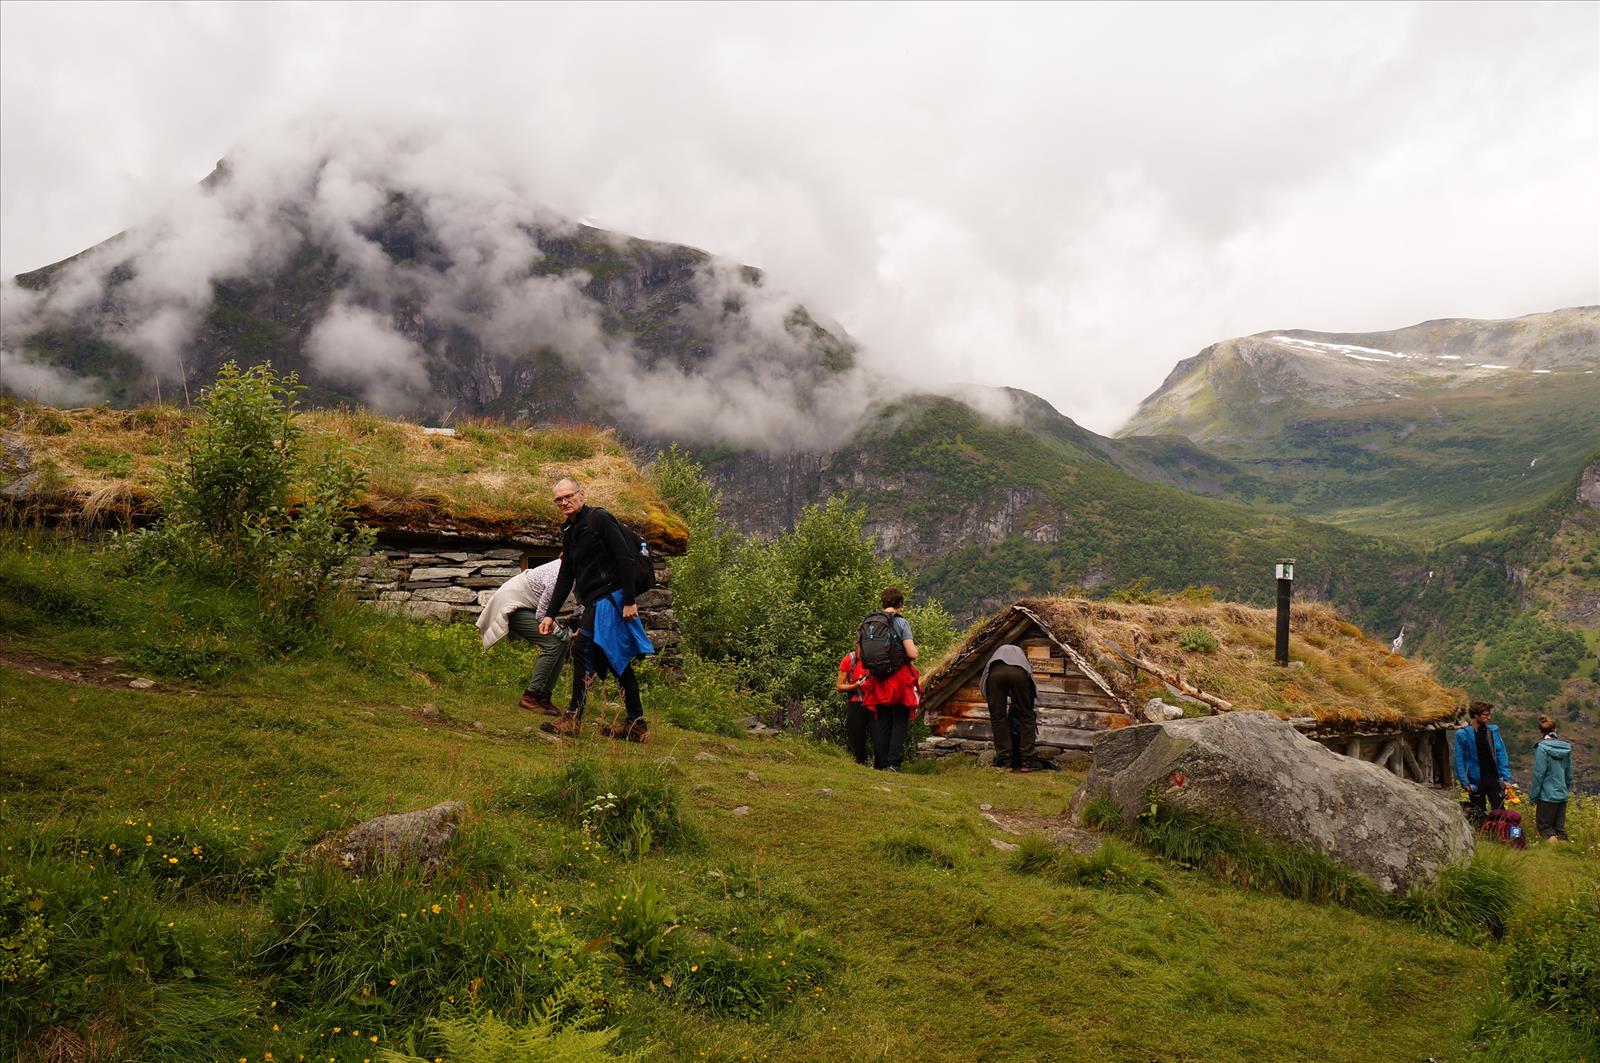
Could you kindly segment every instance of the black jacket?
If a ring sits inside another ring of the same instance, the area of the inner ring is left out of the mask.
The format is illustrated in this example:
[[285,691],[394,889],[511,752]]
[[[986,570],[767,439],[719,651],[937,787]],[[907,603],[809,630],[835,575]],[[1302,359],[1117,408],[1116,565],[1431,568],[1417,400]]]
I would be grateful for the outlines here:
[[558,611],[575,585],[579,601],[587,607],[620,587],[624,606],[634,603],[634,567],[630,546],[617,520],[604,509],[586,505],[562,523],[563,558],[551,599],[551,612]]

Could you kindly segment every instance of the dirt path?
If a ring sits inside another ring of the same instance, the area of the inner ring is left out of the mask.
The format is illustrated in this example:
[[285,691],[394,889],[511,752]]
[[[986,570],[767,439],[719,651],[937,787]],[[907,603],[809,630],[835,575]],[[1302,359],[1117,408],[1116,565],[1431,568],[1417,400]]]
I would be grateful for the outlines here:
[[167,693],[179,692],[192,694],[198,692],[195,688],[160,682],[119,670],[123,659],[116,657],[105,657],[95,661],[65,662],[53,660],[13,646],[0,645],[0,667],[15,669],[37,676],[75,684],[114,688],[152,689]]

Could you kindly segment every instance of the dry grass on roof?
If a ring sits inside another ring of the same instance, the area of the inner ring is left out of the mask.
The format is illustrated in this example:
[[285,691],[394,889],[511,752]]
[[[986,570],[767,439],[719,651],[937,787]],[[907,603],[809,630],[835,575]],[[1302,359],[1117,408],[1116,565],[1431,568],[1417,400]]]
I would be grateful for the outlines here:
[[[1242,709],[1262,709],[1288,718],[1315,717],[1324,727],[1356,729],[1365,724],[1436,722],[1456,718],[1465,695],[1438,683],[1429,664],[1392,653],[1387,643],[1367,635],[1325,603],[1296,603],[1291,616],[1290,658],[1304,666],[1284,669],[1274,663],[1275,611],[1226,602],[1194,602],[1176,599],[1162,604],[1131,604],[1053,597],[1022,600],[1016,604],[1044,618],[1055,634],[1086,653],[1107,680],[1132,704],[1163,693],[1161,684],[1144,672],[1136,685],[1130,668],[1115,655],[1114,648],[1137,656]],[[1214,636],[1218,648],[1209,652],[1183,648],[1184,633],[1199,627]],[[995,618],[980,621],[945,659],[953,660],[985,633]]]
[[[320,410],[301,413],[308,451],[314,454],[340,447],[369,473],[362,509],[376,519],[447,521],[462,527],[501,530],[560,523],[550,495],[554,480],[568,474],[583,481],[590,503],[607,507],[659,545],[682,547],[688,534],[684,522],[661,501],[612,431],[583,424],[522,429],[486,421],[458,422],[455,436],[427,433],[422,426],[361,411]],[[176,458],[194,413],[169,406],[148,406],[126,411],[99,407],[66,411],[7,400],[0,408],[6,436],[20,438],[38,471],[34,499],[84,518],[151,511],[164,464]],[[0,468],[0,483],[21,475],[13,459]]]

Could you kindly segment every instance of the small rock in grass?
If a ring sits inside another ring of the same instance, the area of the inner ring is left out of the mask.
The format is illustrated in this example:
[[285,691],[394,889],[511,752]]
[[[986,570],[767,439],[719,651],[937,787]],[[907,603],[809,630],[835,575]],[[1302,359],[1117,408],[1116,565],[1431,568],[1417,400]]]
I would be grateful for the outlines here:
[[992,811],[993,807],[990,803],[980,803],[979,807],[981,811]]
[[997,850],[1004,851],[1014,851],[1019,849],[1019,845],[996,838],[989,838],[990,842]]
[[719,761],[721,758],[714,754],[703,750],[695,754],[696,761]]
[[732,815],[739,816],[747,816],[751,811],[748,805],[739,805],[730,810]]
[[482,721],[473,721],[471,725],[474,730],[483,731],[485,726]]
[[435,703],[428,702],[422,705],[420,711],[423,716],[433,717],[439,715],[439,711]]
[[155,682],[147,678],[139,677],[129,681],[128,686],[133,689],[138,689],[140,690],[149,689],[155,686]]
[[750,782],[755,783],[760,783],[760,778],[754,771],[747,771],[745,774],[745,779]]
[[819,789],[819,791],[822,795],[830,797],[834,795],[834,790],[831,788],[824,787]]
[[355,714],[363,718],[370,719],[376,719],[376,713],[371,710],[360,710]]

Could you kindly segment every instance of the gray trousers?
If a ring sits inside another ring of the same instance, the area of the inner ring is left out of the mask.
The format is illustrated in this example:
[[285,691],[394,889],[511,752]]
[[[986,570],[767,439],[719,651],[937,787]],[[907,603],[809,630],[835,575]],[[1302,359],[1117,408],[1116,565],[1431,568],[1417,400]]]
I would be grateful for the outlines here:
[[552,635],[539,634],[539,619],[536,611],[527,607],[512,610],[508,617],[509,632],[512,636],[533,644],[539,651],[532,673],[525,687],[527,693],[549,698],[568,655],[570,634],[564,626],[557,624]]

